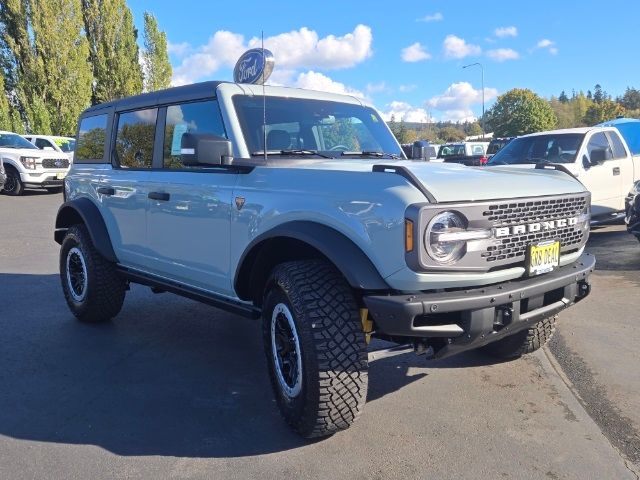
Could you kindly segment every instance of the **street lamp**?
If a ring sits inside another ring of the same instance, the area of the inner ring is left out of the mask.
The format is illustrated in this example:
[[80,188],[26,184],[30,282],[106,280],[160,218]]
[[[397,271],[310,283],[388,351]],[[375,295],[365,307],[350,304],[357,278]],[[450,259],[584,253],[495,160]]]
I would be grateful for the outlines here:
[[482,129],[483,135],[482,133],[483,140],[485,136],[485,102],[484,79],[484,69],[482,63],[476,62],[471,64],[465,65],[461,68],[466,69],[467,67],[478,66],[481,68],[482,78],[481,76],[482,99]]

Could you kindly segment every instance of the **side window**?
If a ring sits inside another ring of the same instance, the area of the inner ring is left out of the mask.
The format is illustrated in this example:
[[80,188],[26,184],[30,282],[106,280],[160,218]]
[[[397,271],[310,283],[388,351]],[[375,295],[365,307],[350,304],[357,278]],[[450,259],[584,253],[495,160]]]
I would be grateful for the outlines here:
[[108,116],[106,114],[82,118],[80,123],[74,161],[76,163],[103,162],[104,154],[107,122]]
[[603,160],[610,160],[612,157],[612,151],[607,138],[603,132],[598,132],[593,135],[589,141],[587,148],[590,159],[592,157],[595,150],[602,150],[605,152],[602,154],[597,154],[596,156],[604,155]]
[[227,138],[217,100],[208,100],[206,101],[167,106],[167,111],[165,128],[163,162],[164,168],[175,169],[186,168],[181,161],[181,141],[184,133],[201,133],[214,135]]
[[473,145],[472,148],[472,155],[484,155],[484,149],[482,145]]
[[627,157],[627,153],[618,133],[609,131],[608,134],[611,144],[613,148],[613,159],[619,159]]
[[157,109],[153,108],[119,114],[114,151],[116,161],[121,168],[151,168],[152,164],[154,139],[157,113]]

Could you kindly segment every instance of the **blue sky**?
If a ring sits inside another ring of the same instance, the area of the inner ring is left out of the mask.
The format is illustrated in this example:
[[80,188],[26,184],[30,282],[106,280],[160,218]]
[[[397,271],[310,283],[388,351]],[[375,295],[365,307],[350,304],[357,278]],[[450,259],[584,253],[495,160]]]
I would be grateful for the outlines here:
[[481,70],[477,67],[462,69],[465,64],[480,62],[484,65],[486,108],[491,105],[496,96],[514,87],[529,88],[546,97],[573,89],[586,91],[598,83],[613,96],[622,94],[627,86],[640,88],[640,43],[638,39],[640,0],[585,1],[541,0],[533,2],[493,1],[488,2],[444,0],[395,2],[331,0],[316,2],[295,1],[261,2],[246,0],[239,2],[205,2],[192,0],[173,2],[128,0],[141,33],[143,10],[152,11],[167,34],[176,84],[214,79],[231,80],[234,61],[242,50],[254,45],[263,29],[266,44],[275,54],[276,66],[271,83],[355,94],[370,99],[384,114],[419,122],[427,118],[458,121],[473,118],[481,113]]

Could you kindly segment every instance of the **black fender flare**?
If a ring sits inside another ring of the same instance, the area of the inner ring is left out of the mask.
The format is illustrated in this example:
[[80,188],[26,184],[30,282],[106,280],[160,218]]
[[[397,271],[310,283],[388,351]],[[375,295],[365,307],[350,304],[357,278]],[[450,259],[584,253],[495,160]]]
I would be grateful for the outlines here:
[[56,217],[54,239],[58,244],[62,244],[65,235],[68,228],[75,224],[82,222],[86,227],[89,233],[94,246],[103,257],[109,261],[116,263],[118,262],[103,218],[98,208],[93,201],[85,197],[82,197],[63,203],[59,209]]
[[309,245],[326,257],[342,274],[352,287],[361,290],[389,290],[389,287],[369,258],[353,241],[340,232],[328,226],[310,221],[292,221],[277,226],[253,239],[245,249],[239,260],[234,279],[234,288],[240,298],[247,297],[247,292],[242,288],[242,284],[251,274],[251,269],[265,242],[279,238],[294,239]]

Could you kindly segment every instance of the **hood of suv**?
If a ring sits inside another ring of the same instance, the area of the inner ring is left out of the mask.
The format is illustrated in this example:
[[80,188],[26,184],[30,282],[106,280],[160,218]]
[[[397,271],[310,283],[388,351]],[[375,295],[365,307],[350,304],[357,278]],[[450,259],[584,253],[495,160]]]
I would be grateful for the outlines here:
[[[585,187],[577,180],[564,172],[548,169],[543,170],[531,169],[517,169],[506,167],[468,167],[464,165],[432,162],[398,161],[380,159],[376,161],[325,161],[309,163],[299,167],[352,171],[370,171],[375,164],[383,165],[404,166],[413,173],[439,202],[455,202],[487,200],[520,197],[529,197],[568,194],[586,191]],[[375,173],[375,175],[386,174],[392,175],[394,173]]]
[[55,151],[46,151],[38,149],[22,148],[17,149],[13,148],[0,148],[0,152],[4,155],[9,155],[18,157],[20,156],[33,157],[42,159],[46,158],[57,159],[68,159],[68,156],[66,154]]

